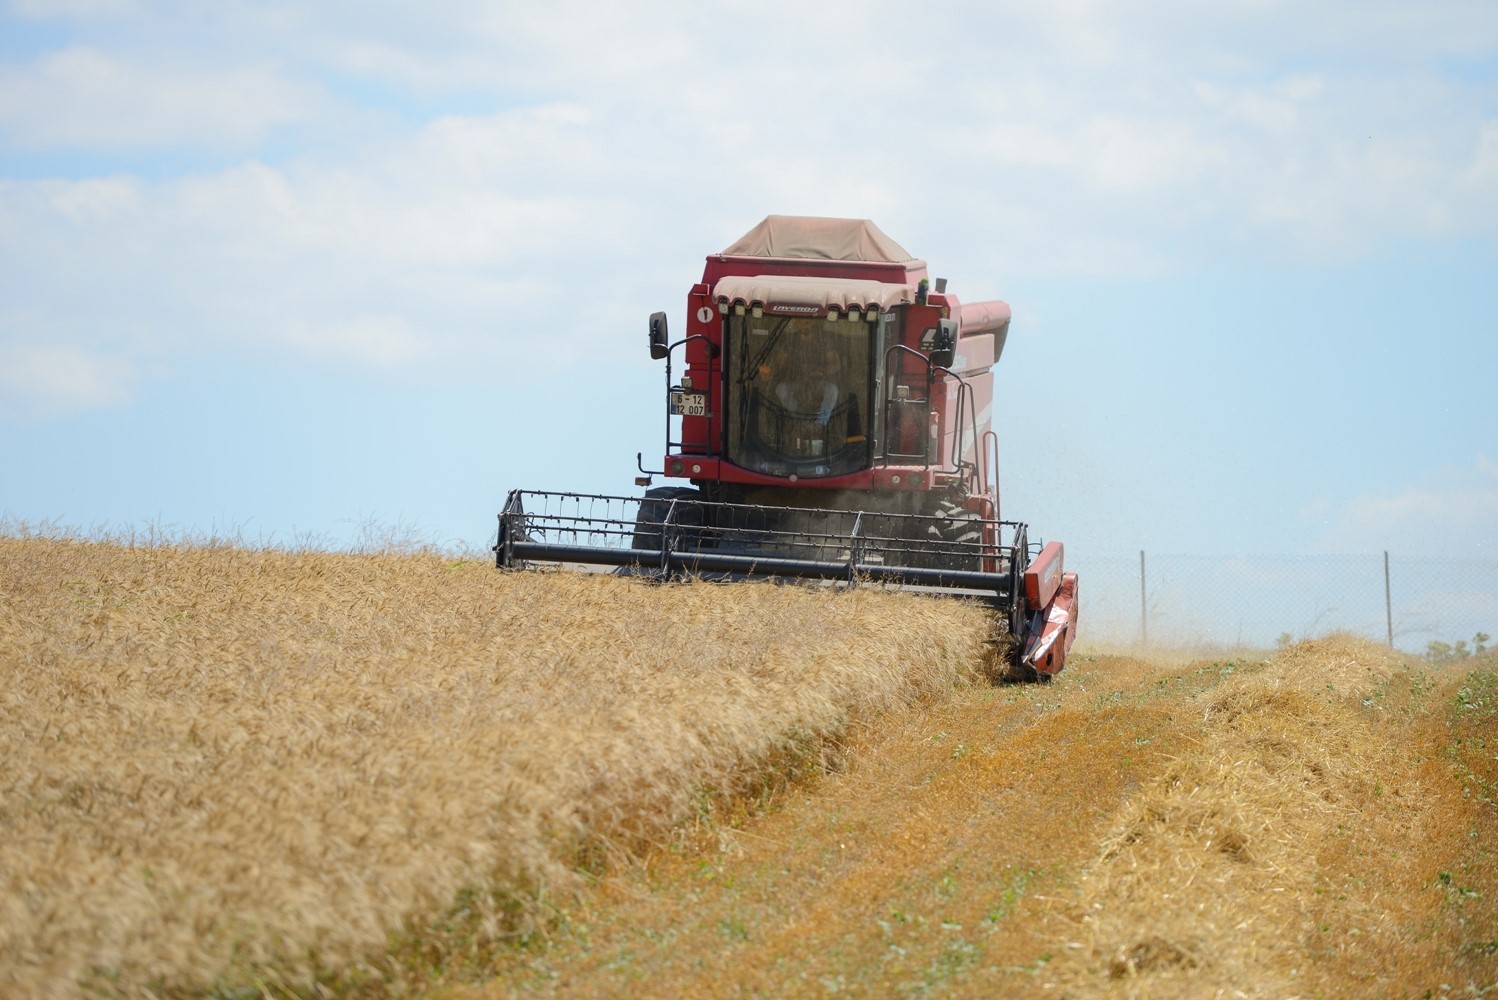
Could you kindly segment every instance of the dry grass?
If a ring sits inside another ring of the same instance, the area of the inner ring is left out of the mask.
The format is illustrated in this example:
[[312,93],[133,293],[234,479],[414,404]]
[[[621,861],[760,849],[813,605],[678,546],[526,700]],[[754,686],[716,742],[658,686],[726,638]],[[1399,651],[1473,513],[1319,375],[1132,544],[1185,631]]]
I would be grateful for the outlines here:
[[638,847],[699,812],[714,796],[737,794],[867,718],[949,689],[980,662],[986,616],[969,606],[868,591],[839,594],[765,585],[656,587],[606,576],[502,575],[483,563],[428,556],[369,556],[0,538],[0,992],[9,995],[188,993],[238,986],[306,990],[316,981],[388,989],[420,986],[430,966],[458,966],[515,929],[515,901],[564,890],[582,867]]

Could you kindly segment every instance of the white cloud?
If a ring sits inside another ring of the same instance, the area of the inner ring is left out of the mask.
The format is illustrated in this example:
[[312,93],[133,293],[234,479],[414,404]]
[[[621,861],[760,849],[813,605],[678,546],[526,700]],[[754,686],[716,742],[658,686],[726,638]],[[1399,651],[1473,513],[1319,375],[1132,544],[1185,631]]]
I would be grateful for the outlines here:
[[1392,495],[1358,497],[1335,511],[1322,502],[1306,514],[1329,523],[1316,546],[1324,551],[1398,551],[1403,553],[1481,559],[1498,558],[1498,463],[1482,455],[1470,469],[1445,470],[1432,475],[1430,481]]
[[432,355],[431,345],[400,316],[383,315],[379,316],[362,316],[336,321],[317,327],[300,324],[288,332],[288,338],[297,349],[329,357],[341,363],[352,362],[388,369],[429,361]]
[[[0,138],[12,151],[85,150],[107,165],[111,151],[244,151],[233,165],[147,181],[106,169],[69,180],[0,181],[0,294],[40,320],[47,343],[138,359],[179,352],[227,351],[416,369],[529,348],[543,327],[562,350],[607,357],[618,324],[679,300],[702,258],[770,212],[868,216],[965,288],[958,273],[1143,276],[1191,266],[1198,258],[1355,256],[1408,236],[1498,231],[1498,132],[1477,89],[1447,75],[1437,57],[1490,49],[1498,34],[1487,6],[1459,3],[1412,14],[1402,4],[1326,5],[1309,14],[1278,0],[1250,0],[1212,7],[1161,0],[1126,11],[1086,0],[1054,5],[940,3],[920,22],[895,4],[773,2],[508,5],[457,3],[419,12],[402,4],[12,4],[11,14],[72,25],[80,40],[0,69]],[[944,46],[898,60],[886,56],[892,24],[941,37]]]
[[[606,185],[608,165],[582,111],[567,104],[476,118],[445,117],[352,166],[343,163],[278,167],[254,162],[211,173],[153,182],[130,178],[0,182],[0,267],[9,304],[27,323],[0,321],[0,342],[39,339],[82,352],[103,343],[120,358],[189,360],[195,357],[270,359],[382,370],[404,377],[520,377],[518,366],[539,361],[605,360],[623,349],[616,332],[662,301],[653,294],[640,305],[641,272],[652,262],[620,256],[631,234],[645,232],[643,209]],[[112,405],[122,397],[104,390],[103,367],[91,383],[35,378],[30,391],[64,409]],[[674,301],[690,278],[677,272],[670,283]]]
[[0,415],[8,417],[34,417],[80,409],[95,409],[122,405],[130,401],[136,377],[135,366],[126,359],[70,346],[47,346],[20,344],[0,344]]
[[141,149],[164,146],[245,147],[258,142],[276,127],[305,121],[326,103],[317,85],[288,79],[271,69],[257,66],[164,66],[135,57],[121,57],[93,48],[76,46],[44,54],[29,66],[0,68],[0,129],[13,144],[24,148],[79,147],[94,149]]
[[10,0],[8,6],[15,15],[25,18],[36,19],[68,17],[73,18],[93,18],[103,16],[117,16],[139,12],[139,6],[136,0]]
[[1260,132],[1285,134],[1303,122],[1302,104],[1322,97],[1325,89],[1324,80],[1318,76],[1292,76],[1264,87],[1227,86],[1213,81],[1199,80],[1193,85],[1193,91],[1204,107],[1227,122],[1237,123]]
[[53,184],[42,188],[51,192],[51,203],[58,217],[75,226],[114,222],[123,219],[139,220],[141,216],[141,186],[130,178],[106,177],[66,184]]

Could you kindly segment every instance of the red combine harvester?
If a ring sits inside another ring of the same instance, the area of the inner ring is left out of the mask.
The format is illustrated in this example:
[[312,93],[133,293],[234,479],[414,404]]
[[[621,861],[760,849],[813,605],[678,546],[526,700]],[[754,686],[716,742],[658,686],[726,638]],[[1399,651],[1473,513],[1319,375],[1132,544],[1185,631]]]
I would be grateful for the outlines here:
[[[623,573],[728,579],[801,578],[880,584],[980,599],[1002,616],[1013,639],[1012,666],[1019,677],[1046,679],[1061,670],[1078,626],[1077,577],[1064,571],[1061,542],[1031,543],[1025,523],[1000,520],[992,371],[1008,335],[1012,310],[1002,301],[961,304],[926,268],[867,220],[770,216],[722,253],[707,257],[703,280],[688,293],[686,338],[671,342],[665,312],[649,318],[650,357],[665,361],[668,408],[663,468],[636,479],[644,487],[658,474],[692,484],[653,488],[638,498],[513,490],[499,516],[496,563],[506,568],[537,562],[615,566]],[[685,363],[679,381],[673,381],[672,357],[679,351]]]

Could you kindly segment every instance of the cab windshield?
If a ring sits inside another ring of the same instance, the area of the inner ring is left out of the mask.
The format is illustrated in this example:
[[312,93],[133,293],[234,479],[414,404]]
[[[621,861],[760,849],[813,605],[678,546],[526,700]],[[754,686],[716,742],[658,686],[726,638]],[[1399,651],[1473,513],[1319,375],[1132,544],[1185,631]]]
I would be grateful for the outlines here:
[[728,459],[740,467],[771,475],[795,475],[806,478],[838,475],[868,467],[869,448],[865,435],[868,402],[871,397],[871,323],[821,317],[731,316],[727,333],[727,376],[729,384]]

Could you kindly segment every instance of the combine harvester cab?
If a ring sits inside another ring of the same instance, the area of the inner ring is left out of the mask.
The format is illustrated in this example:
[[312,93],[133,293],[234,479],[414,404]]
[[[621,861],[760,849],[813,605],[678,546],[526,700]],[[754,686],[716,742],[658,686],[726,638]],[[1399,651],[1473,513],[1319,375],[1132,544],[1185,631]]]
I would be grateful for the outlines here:
[[686,337],[671,341],[665,312],[649,318],[649,354],[666,365],[666,447],[659,471],[641,470],[637,485],[649,486],[654,475],[687,482],[630,497],[512,491],[500,516],[495,559],[505,569],[539,562],[612,566],[621,572],[662,576],[695,575],[724,579],[799,578],[888,585],[978,599],[996,610],[1014,639],[1013,666],[1018,676],[1045,679],[1061,670],[1077,629],[1077,575],[1065,571],[1061,542],[1031,543],[1026,524],[1000,518],[992,368],[1003,350],[1012,312],[1004,301],[961,304],[927,269],[869,221],[770,216],[726,250],[707,258],[703,279],[688,294]]

